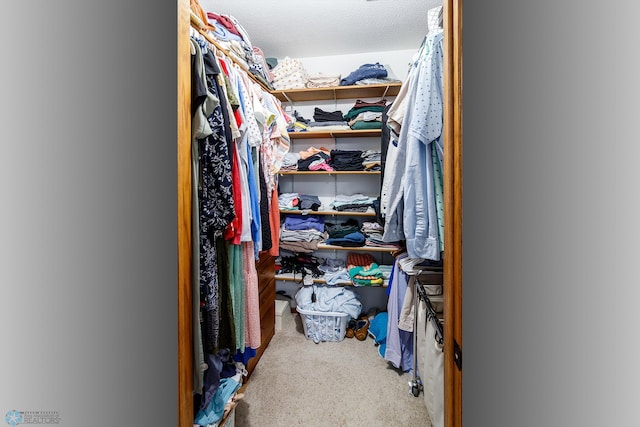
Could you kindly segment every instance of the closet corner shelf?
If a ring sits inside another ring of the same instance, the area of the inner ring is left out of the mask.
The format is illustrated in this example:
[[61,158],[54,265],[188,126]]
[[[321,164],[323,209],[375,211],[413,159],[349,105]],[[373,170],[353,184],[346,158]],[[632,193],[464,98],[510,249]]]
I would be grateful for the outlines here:
[[286,102],[298,102],[324,100],[347,99],[352,98],[356,99],[361,98],[383,98],[387,96],[396,96],[400,90],[402,82],[396,82],[395,83],[368,85],[338,86],[321,88],[301,89],[287,89],[270,91],[274,96],[280,100]]
[[[302,279],[298,274],[297,278],[293,273],[283,273],[281,274],[276,274],[274,279],[281,281],[288,281],[293,282],[302,283]],[[356,286],[352,281],[346,282],[340,282],[331,286],[343,286],[366,287],[388,287],[388,280],[385,280],[382,285],[366,285]],[[314,284],[327,284],[326,280],[322,278],[314,278],[313,280]]]
[[322,170],[316,171],[304,171],[290,170],[284,171],[282,170],[278,172],[281,175],[373,175],[377,175],[381,174],[381,171],[326,171]]
[[354,216],[371,217],[375,217],[376,215],[375,211],[358,212],[340,211],[322,211],[302,210],[284,209],[280,209],[280,214],[314,215],[337,216]]
[[291,139],[310,139],[317,138],[362,137],[379,137],[382,133],[381,129],[371,129],[369,130],[344,130],[322,131],[314,131],[292,132],[287,133]]

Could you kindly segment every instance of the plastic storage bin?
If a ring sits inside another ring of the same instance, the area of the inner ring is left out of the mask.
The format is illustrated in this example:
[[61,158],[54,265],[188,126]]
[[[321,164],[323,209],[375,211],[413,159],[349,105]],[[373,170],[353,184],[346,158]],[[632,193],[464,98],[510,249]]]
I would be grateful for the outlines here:
[[346,313],[332,312],[322,312],[306,310],[297,307],[296,310],[301,316],[304,333],[306,338],[315,342],[326,341],[332,342],[341,341],[345,338],[347,324],[350,316]]
[[288,321],[291,316],[289,301],[277,300],[275,302],[276,311],[275,330],[277,332],[282,330],[283,324],[284,322]]

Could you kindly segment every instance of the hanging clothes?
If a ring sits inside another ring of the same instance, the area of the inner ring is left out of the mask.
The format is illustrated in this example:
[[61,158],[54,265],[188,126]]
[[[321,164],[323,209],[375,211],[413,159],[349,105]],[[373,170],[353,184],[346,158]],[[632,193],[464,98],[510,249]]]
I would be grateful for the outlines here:
[[406,253],[399,256],[394,263],[392,274],[389,285],[389,293],[387,306],[388,318],[386,342],[386,347],[384,355],[384,359],[390,362],[397,368],[405,372],[413,370],[413,337],[412,332],[408,332],[399,328],[398,323],[400,319],[401,311],[409,280],[407,275],[400,267],[399,260],[407,257]]
[[[207,119],[219,101],[207,88],[202,52],[199,44],[191,39],[191,86],[192,92],[191,96],[192,136],[191,148],[192,172],[191,180],[192,186],[192,204],[191,208],[192,232],[192,240],[199,243],[192,245],[192,260],[200,260],[200,248],[199,189],[199,145],[197,140],[208,137],[212,132]],[[202,331],[203,326],[201,313],[200,294],[200,262],[192,262],[192,269],[192,312],[193,342],[194,390],[202,390],[205,365]]]
[[443,249],[443,182],[442,178],[443,126],[443,29],[434,29],[427,34],[407,79],[395,101],[388,111],[388,126],[397,137],[389,144],[386,160],[386,168],[397,172],[384,175],[381,196],[381,211],[385,218],[384,242],[405,241],[409,257],[439,261]]
[[[277,200],[277,174],[290,144],[287,128],[291,118],[285,114],[279,101],[254,80],[256,70],[260,71],[260,63],[252,59],[261,52],[252,48],[249,62],[252,76],[221,52],[193,27],[191,31],[192,106],[192,229],[193,331],[194,395],[205,397],[205,376],[210,368],[205,362],[209,356],[225,349],[245,364],[254,356],[261,342],[258,277],[255,264],[262,250],[278,253],[279,215]],[[226,16],[227,22],[233,24],[249,47],[250,43],[243,30],[233,18]]]
[[425,58],[421,61],[413,106],[407,119],[408,128],[407,151],[413,155],[407,157],[404,199],[405,206],[415,207],[415,209],[404,208],[404,233],[406,237],[406,246],[410,257],[436,260],[440,260],[440,242],[436,203],[434,170],[431,144],[442,146],[443,116],[443,31],[434,31],[428,35],[425,45]]
[[255,264],[253,242],[242,242],[243,258],[243,275],[245,283],[245,312],[247,313],[245,325],[245,346],[256,350],[260,345],[261,341],[261,332],[259,306],[259,297],[258,276]]
[[219,280],[216,246],[216,239],[221,238],[223,231],[234,218],[234,210],[231,175],[231,160],[228,149],[222,105],[223,95],[217,79],[220,71],[215,62],[205,60],[212,53],[208,52],[203,55],[203,60],[208,90],[220,101],[208,117],[208,122],[212,132],[207,138],[198,140],[199,146],[199,168],[200,190],[198,195],[200,218],[200,281],[201,301],[203,305],[204,347],[205,352],[215,352],[218,346],[219,324],[219,309],[218,290]]

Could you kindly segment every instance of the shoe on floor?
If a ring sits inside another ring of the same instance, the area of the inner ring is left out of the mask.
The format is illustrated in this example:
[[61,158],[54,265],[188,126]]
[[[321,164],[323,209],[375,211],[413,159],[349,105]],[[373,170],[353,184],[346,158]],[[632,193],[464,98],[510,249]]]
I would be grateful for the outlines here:
[[355,331],[355,336],[358,340],[363,341],[367,338],[369,326],[370,324],[369,320],[365,318],[366,319],[361,319],[357,321],[357,323]]
[[355,335],[355,331],[357,323],[356,320],[352,319],[348,323],[345,336],[347,338],[353,338]]

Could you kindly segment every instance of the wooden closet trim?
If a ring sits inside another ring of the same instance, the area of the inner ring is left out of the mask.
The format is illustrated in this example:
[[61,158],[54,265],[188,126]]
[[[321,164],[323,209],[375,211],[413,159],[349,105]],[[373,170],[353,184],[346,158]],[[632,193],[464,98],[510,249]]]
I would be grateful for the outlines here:
[[463,192],[462,185],[462,0],[446,0],[443,5],[444,57],[444,191],[445,198],[444,207],[445,250],[444,269],[444,356],[444,424],[448,427],[462,427],[462,372],[458,370],[454,360],[454,339],[462,349],[462,199]]
[[177,208],[178,258],[178,344],[177,353],[178,367],[178,427],[193,426],[194,415],[193,409],[192,307],[191,264],[191,205],[192,201],[191,186],[191,122],[190,107],[191,103],[190,38],[190,0],[178,0],[177,46],[177,184],[178,204]]

